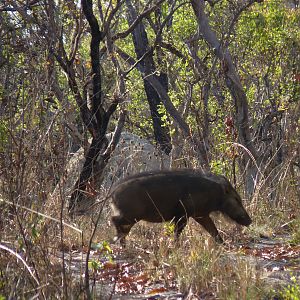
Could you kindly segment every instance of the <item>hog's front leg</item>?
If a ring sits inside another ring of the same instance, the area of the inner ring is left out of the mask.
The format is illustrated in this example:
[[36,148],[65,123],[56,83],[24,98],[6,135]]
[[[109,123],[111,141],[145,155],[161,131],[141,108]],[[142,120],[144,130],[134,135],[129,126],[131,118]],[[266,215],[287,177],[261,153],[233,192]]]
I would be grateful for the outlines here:
[[199,223],[199,224],[203,226],[208,233],[213,237],[216,242],[220,244],[224,243],[224,242],[217,229],[211,218],[209,216],[205,216],[203,217],[199,217],[194,219]]

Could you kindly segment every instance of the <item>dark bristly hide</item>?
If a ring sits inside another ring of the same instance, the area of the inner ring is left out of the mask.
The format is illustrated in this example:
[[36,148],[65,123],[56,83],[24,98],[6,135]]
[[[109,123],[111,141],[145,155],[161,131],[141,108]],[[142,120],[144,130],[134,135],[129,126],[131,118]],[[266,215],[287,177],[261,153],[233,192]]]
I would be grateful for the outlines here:
[[212,174],[206,174],[188,169],[183,170],[144,172],[127,178],[119,182],[114,188],[111,195],[113,212],[112,221],[117,231],[117,239],[125,246],[125,238],[133,225],[141,220],[152,222],[158,222],[173,221],[175,225],[175,236],[178,237],[187,223],[189,217],[191,217],[201,224],[218,243],[222,243],[223,241],[218,231],[209,214],[215,211],[219,211],[228,216],[239,224],[246,226],[250,225],[252,221],[242,204],[241,198],[231,184],[224,176]]

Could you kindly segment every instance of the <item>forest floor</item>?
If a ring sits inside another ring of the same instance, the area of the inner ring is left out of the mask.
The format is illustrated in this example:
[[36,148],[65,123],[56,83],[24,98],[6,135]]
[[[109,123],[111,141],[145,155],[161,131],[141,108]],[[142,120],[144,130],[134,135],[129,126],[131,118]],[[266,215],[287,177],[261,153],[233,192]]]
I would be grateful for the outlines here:
[[[178,285],[172,273],[172,266],[166,263],[156,267],[164,270],[164,276],[158,277],[152,276],[155,268],[151,269],[146,269],[143,262],[147,254],[147,250],[136,248],[135,254],[129,254],[127,249],[123,249],[115,244],[111,246],[111,253],[108,257],[102,250],[94,248],[90,253],[89,262],[90,270],[90,281],[94,296],[98,299],[120,299],[124,300],[131,299],[179,299],[202,299],[207,300],[218,299],[213,290],[209,289],[195,295],[191,289],[184,294],[179,291]],[[224,252],[226,259],[231,260],[233,265],[238,258],[244,260],[255,268],[259,274],[259,279],[271,290],[276,290],[285,287],[294,282],[300,282],[300,245],[291,246],[288,242],[290,236],[282,234],[277,236],[260,238],[237,245],[229,247],[225,246]],[[76,275],[76,279],[83,281],[84,275],[84,268],[86,260],[86,249],[81,250],[77,249],[65,255],[65,264],[69,267],[71,272]],[[137,253],[143,253],[142,256]]]

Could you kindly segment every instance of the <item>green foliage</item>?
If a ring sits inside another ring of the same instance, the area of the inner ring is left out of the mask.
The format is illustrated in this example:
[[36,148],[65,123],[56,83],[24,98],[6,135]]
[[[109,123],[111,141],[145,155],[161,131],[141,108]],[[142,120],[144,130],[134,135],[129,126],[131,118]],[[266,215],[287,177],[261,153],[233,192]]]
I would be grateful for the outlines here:
[[192,17],[193,15],[192,7],[189,5],[185,5],[176,11],[173,17],[173,22],[171,30],[172,35],[169,34],[168,37],[169,39],[173,38],[175,40],[174,41],[178,42],[177,47],[178,45],[180,49],[183,46],[184,40],[187,37],[194,34],[197,28],[197,23],[194,17]]
[[[100,243],[92,243],[91,248],[91,249],[95,250],[100,254],[111,262],[114,260],[112,255],[113,253],[112,249],[111,249],[110,245],[107,241],[103,241]],[[98,270],[102,269],[104,267],[104,263],[101,261],[94,259],[88,262],[88,266],[94,273]]]
[[164,223],[164,231],[166,235],[172,237],[174,236],[175,224],[172,222],[166,222],[168,223]]
[[[267,106],[270,101],[276,102],[279,107],[288,100],[292,96],[294,84],[293,80],[292,67],[297,59],[297,49],[300,50],[300,44],[299,21],[300,17],[299,10],[294,10],[287,7],[284,1],[270,0],[264,2],[264,4],[256,4],[248,11],[243,14],[237,26],[237,38],[233,45],[232,51],[235,51],[237,44],[244,47],[237,46],[242,52],[236,54],[243,58],[241,60],[242,68],[245,72],[242,76],[246,85],[247,95],[251,105],[256,99],[258,90],[267,80],[269,85],[274,87],[269,94],[269,98],[264,99],[263,106]],[[250,83],[250,75],[252,79]],[[274,88],[280,86],[279,89]]]
[[210,163],[210,166],[213,173],[219,174],[222,175],[220,174],[225,174],[226,166],[226,162],[222,160],[216,160],[212,159]]
[[164,106],[164,104],[163,106],[162,104],[158,106],[158,113],[161,115],[161,119],[163,123],[162,127],[170,126],[172,122],[169,121],[171,120],[169,120],[167,112]]
[[152,123],[151,116],[149,110],[149,106],[143,86],[142,79],[140,75],[137,71],[131,71],[129,79],[127,82],[127,86],[131,91],[131,100],[128,104],[128,108],[131,120],[133,124],[138,126],[134,126],[131,129],[132,132],[140,136],[144,136],[145,132],[151,132],[152,128]]
[[107,241],[103,241],[100,243],[92,243],[92,244],[91,248],[95,250],[100,251],[106,254],[112,254],[112,250],[109,243]]
[[0,123],[0,151],[4,151],[6,144],[7,146],[8,140],[8,122],[4,120],[1,120]]
[[280,292],[280,296],[285,300],[299,300],[300,298],[300,285],[296,277],[294,276],[291,277],[292,284],[290,284],[286,287]]
[[102,267],[102,263],[100,261],[96,260],[92,260],[88,262],[88,267],[94,272],[95,272],[101,268]]

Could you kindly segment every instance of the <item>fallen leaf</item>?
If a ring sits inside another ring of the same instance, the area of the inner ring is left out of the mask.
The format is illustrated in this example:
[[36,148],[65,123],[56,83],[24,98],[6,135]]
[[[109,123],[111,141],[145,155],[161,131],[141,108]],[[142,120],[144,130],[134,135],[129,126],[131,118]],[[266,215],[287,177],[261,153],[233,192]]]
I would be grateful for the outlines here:
[[159,287],[161,288],[155,288],[149,291],[148,294],[151,295],[159,294],[167,291],[167,289],[163,287]]

